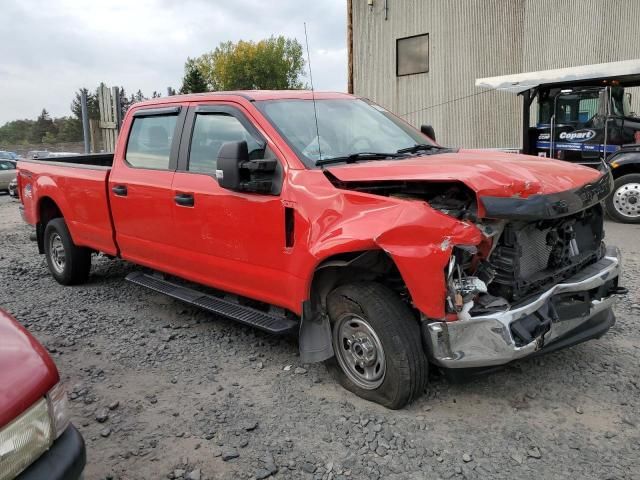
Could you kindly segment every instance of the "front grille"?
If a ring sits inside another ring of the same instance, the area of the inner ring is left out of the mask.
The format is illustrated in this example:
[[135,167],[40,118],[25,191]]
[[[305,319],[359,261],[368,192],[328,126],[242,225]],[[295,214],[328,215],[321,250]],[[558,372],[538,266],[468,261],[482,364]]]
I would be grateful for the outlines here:
[[598,260],[603,254],[602,242],[603,236],[603,209],[599,204],[579,213],[558,219],[529,222],[520,221],[507,223],[495,249],[489,257],[489,265],[495,273],[495,277],[488,287],[491,294],[505,298],[510,302],[516,302],[564,280],[585,266]]
[[525,279],[547,268],[553,247],[547,243],[547,238],[551,229],[543,229],[537,228],[535,224],[529,224],[516,231],[515,235],[517,244],[521,246],[522,255],[520,257],[520,275]]

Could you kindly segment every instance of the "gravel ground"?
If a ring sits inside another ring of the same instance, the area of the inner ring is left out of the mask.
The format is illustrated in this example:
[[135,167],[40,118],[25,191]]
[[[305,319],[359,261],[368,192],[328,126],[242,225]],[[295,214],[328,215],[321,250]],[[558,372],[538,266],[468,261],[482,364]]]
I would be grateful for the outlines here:
[[77,287],[62,287],[53,280],[19,216],[18,202],[0,195],[0,305],[15,315],[50,350],[68,387],[72,419],[85,438],[88,451],[86,479],[152,479],[161,478],[220,479],[254,478],[303,479],[548,478],[640,479],[640,334],[638,330],[640,265],[640,226],[608,224],[608,242],[618,244],[625,252],[625,281],[631,292],[617,303],[617,325],[603,338],[533,360],[521,361],[499,372],[462,384],[452,384],[433,373],[427,394],[403,411],[390,411],[357,398],[335,384],[322,365],[300,365],[295,339],[276,338],[235,324],[124,282],[124,276],[137,267],[123,262],[96,257],[89,284]]

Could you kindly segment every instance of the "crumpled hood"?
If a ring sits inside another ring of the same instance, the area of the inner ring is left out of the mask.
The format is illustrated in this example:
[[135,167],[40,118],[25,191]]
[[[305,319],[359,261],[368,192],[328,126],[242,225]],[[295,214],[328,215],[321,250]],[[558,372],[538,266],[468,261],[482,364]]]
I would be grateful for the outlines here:
[[531,195],[558,193],[578,188],[599,178],[602,174],[595,169],[552,159],[493,151],[462,150],[452,153],[418,156],[400,160],[374,161],[344,165],[327,168],[330,173],[341,181],[347,182],[404,180],[411,181],[460,181],[476,192],[477,196],[512,197],[526,198]]
[[43,346],[9,315],[0,309],[0,429],[23,412],[46,394],[58,381],[59,375],[54,363]]

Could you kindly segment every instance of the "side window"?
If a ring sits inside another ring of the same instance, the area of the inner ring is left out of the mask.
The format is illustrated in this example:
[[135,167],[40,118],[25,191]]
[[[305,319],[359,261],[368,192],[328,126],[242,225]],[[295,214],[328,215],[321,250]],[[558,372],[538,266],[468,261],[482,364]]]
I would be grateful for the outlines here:
[[0,170],[9,170],[14,169],[13,163],[9,162],[0,161]]
[[155,115],[157,116],[139,117],[134,118],[126,149],[125,159],[127,163],[136,168],[161,169],[169,169],[171,146],[177,120],[177,115]]
[[236,117],[223,113],[205,113],[196,115],[189,154],[188,171],[215,175],[218,153],[220,149],[225,142],[247,141],[250,158],[255,159],[264,158],[264,146],[262,142],[256,139],[252,135],[240,122]]

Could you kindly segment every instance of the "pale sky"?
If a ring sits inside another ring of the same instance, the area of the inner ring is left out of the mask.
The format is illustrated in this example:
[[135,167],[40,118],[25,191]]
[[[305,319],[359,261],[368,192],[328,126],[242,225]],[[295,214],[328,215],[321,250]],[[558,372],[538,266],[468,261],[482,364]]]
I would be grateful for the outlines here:
[[283,35],[297,39],[304,46],[304,21],[307,24],[315,90],[346,91],[347,60],[346,39],[346,0],[114,0],[102,1],[60,0],[1,0],[0,8],[0,126],[10,120],[36,117],[44,107],[53,117],[71,115],[69,106],[76,90],[84,86],[92,90],[102,81],[111,86],[123,86],[129,95],[139,88],[149,97],[154,89],[165,95],[168,86],[180,88],[185,60],[214,49],[221,41],[258,40],[274,35]]

